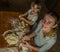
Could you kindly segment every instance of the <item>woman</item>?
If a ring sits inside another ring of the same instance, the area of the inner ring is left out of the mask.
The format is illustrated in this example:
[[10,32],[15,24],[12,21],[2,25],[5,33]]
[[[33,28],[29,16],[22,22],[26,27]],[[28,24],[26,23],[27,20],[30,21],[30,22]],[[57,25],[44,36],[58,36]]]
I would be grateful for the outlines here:
[[58,22],[56,22],[60,19],[58,19],[58,15],[55,14],[57,13],[51,12],[46,14],[45,14],[44,18],[40,21],[35,31],[29,35],[28,36],[24,36],[23,39],[24,40],[30,40],[30,38],[34,37],[34,41],[36,46],[33,46],[27,43],[26,44],[22,43],[22,45],[31,49],[38,52],[45,52],[51,48],[55,43],[57,38],[57,36],[56,31],[58,30],[56,30],[58,26]]

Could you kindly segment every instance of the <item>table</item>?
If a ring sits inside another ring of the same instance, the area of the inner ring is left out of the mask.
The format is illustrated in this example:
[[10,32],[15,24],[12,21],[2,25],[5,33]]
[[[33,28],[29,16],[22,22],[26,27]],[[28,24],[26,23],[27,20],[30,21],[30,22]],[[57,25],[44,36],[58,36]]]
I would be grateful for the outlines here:
[[[9,22],[10,17],[11,19],[17,17],[18,15],[17,15],[18,13],[16,14],[15,13],[12,14],[12,13],[9,13],[7,15],[3,15],[1,16],[1,22],[4,22],[4,23],[1,23],[1,26],[0,26],[1,28],[0,29],[1,30],[0,33],[1,35],[0,35],[0,48],[6,48],[8,44],[2,35],[2,34],[5,30],[11,29],[10,24],[8,22]],[[10,46],[10,47],[16,47],[18,49],[18,47],[13,45],[13,46]],[[29,26],[27,26],[26,28],[29,29]],[[3,13],[6,14],[7,12]],[[13,17],[10,16],[13,15]],[[9,17],[9,20],[8,17]],[[9,15],[7,16],[7,15]],[[11,14],[11,15],[10,14]],[[17,16],[16,16],[17,15]],[[3,29],[2,29],[3,28]],[[3,32],[2,32],[3,31]],[[33,52],[33,51],[32,52]]]
[[[6,48],[7,46],[7,44],[5,40],[3,39],[1,40],[3,40],[0,44],[1,45],[0,48]],[[19,50],[17,46],[12,46],[10,47],[16,47],[19,51],[20,49]],[[30,40],[31,43],[34,44],[33,41],[34,40]],[[30,52],[35,52],[34,50]],[[0,37],[3,38],[1,35]],[[27,51],[29,52],[31,51]]]
[[[0,44],[0,48],[4,48],[2,49],[7,48],[13,48],[13,47],[17,48],[18,52],[19,52],[20,48],[19,50],[18,46],[13,45],[11,46],[7,46],[8,44],[4,38],[3,36],[0,36],[1,41]],[[26,29],[29,29],[29,26],[26,26]],[[28,32],[29,32],[29,31],[28,30]],[[29,50],[29,52],[30,52],[30,51]]]

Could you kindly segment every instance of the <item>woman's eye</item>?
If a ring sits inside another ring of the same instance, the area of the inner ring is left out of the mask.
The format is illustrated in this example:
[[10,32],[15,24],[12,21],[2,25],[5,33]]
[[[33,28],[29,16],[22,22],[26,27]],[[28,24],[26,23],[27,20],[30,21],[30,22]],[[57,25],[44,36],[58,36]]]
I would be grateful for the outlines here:
[[45,21],[47,20],[43,20],[43,23],[47,22]]
[[51,24],[51,22],[48,22],[48,24]]

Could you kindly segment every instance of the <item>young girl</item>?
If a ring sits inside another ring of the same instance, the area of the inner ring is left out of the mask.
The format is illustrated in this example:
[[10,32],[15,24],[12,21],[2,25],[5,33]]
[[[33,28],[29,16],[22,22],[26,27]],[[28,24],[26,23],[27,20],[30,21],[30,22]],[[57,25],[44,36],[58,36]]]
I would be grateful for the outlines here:
[[[30,8],[26,13],[19,16],[20,20],[24,21],[28,24],[32,26],[34,25],[34,22],[35,24],[38,18],[38,12],[39,12],[41,8],[40,3],[36,2],[32,2],[31,6],[31,10]],[[27,17],[28,18],[24,18],[26,15]],[[27,16],[27,15],[28,15],[29,16]]]
[[36,46],[33,46],[27,43],[26,44],[22,43],[22,45],[35,51],[40,52],[46,52],[47,51],[55,44],[57,37],[56,31],[58,31],[56,29],[58,25],[58,22],[57,21],[59,20],[57,15],[56,14],[51,12],[52,13],[49,13],[45,14],[44,18],[40,21],[35,31],[29,35],[23,37],[23,40],[30,40],[30,38],[34,37],[34,41]]

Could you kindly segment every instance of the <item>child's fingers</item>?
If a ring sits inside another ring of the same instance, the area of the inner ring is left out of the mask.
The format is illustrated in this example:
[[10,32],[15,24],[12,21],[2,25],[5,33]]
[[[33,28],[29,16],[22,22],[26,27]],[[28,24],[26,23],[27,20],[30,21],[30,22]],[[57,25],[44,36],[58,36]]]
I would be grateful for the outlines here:
[[20,14],[19,18],[23,17],[21,16]]

